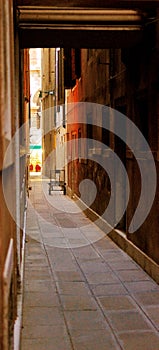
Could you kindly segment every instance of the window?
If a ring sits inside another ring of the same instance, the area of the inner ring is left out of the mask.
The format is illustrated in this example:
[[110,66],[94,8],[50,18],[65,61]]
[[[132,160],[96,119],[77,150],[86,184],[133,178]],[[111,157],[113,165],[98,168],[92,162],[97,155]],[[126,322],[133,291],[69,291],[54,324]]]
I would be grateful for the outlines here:
[[[107,107],[103,107],[102,110],[102,143],[103,143],[108,146],[110,145],[110,131],[106,128],[106,124],[109,128],[110,123],[109,118],[110,118],[109,111]],[[106,119],[107,117],[107,121]]]

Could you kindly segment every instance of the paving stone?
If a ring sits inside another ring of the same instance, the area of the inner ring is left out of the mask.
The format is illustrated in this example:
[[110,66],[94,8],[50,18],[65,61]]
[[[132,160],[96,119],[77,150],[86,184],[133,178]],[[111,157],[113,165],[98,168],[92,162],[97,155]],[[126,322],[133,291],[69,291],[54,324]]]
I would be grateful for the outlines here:
[[126,270],[118,271],[118,275],[121,280],[124,281],[131,282],[140,281],[149,280],[150,278],[145,272],[139,269],[137,270]]
[[98,241],[94,243],[94,247],[100,250],[100,251],[114,249],[118,250],[118,246],[116,245],[115,244],[108,236],[105,236],[103,239],[99,240]]
[[144,291],[159,291],[159,286],[154,282],[150,279],[146,281],[124,282],[125,286],[129,291],[130,292],[134,293]]
[[125,296],[121,295],[120,296],[116,295],[118,296],[112,296],[102,297],[98,298],[101,304],[104,309],[104,310],[108,311],[123,310],[129,310],[134,309],[137,307],[130,296],[124,295]]
[[109,284],[114,283],[118,283],[119,281],[118,279],[113,272],[97,272],[95,273],[90,273],[86,275],[87,279],[90,284],[104,284],[108,283]]
[[49,280],[45,280],[45,281],[41,279],[42,280],[34,280],[28,281],[25,283],[24,290],[26,292],[49,292],[49,290],[51,294],[51,291],[55,291],[56,290],[51,281]]
[[112,249],[108,250],[102,251],[102,255],[104,258],[106,262],[117,261],[122,262],[120,261],[125,261],[125,264],[128,259],[129,261],[129,258],[126,253],[125,253],[119,249],[120,250],[115,249]]
[[39,237],[39,233],[36,233],[31,231],[27,231],[27,236],[26,241],[27,245],[29,245],[33,242],[34,244],[37,243],[40,245],[42,244],[42,240],[40,236]]
[[146,313],[150,319],[151,319],[155,326],[158,330],[159,332],[159,306],[155,306],[157,305],[153,306],[149,306],[145,308],[146,312]]
[[68,271],[68,270],[70,266],[70,271],[75,271],[77,270],[77,266],[71,262],[69,261],[64,261],[66,262],[62,261],[64,262],[60,261],[58,262],[56,261],[54,265],[54,270],[55,272],[60,270],[61,271]]
[[52,222],[50,223],[46,221],[42,220],[40,220],[40,229],[44,234],[48,232],[49,233],[53,233],[51,234],[58,232],[56,231],[60,232],[61,232],[61,231],[58,226],[58,225]]
[[87,239],[91,242],[93,243],[94,242],[100,239],[104,236],[104,233],[98,232],[97,230],[93,232],[83,232],[84,235],[86,239]]
[[74,339],[73,337],[73,341],[74,349],[77,350],[98,350],[96,349],[105,350],[114,350],[118,348],[116,343],[113,340],[111,336],[105,336],[107,335],[103,336],[98,338],[97,336],[93,338],[92,335],[88,340],[87,338],[79,339]]
[[52,339],[45,338],[41,339],[24,339],[23,342],[22,346],[22,350],[29,350],[27,349],[34,350],[60,350],[58,349],[65,350],[72,350],[72,347],[69,339],[65,337],[64,338],[60,337],[52,337]]
[[[25,264],[25,273],[28,273],[29,275],[29,271],[31,273],[35,273],[36,275],[36,271],[38,273],[39,271],[39,275],[42,276],[46,273],[46,274],[50,274],[51,273],[50,270],[50,266],[38,266],[33,264],[28,266],[28,264]],[[25,261],[26,263],[26,260]]]
[[69,248],[69,244],[68,240],[64,237],[58,236],[60,237],[52,237],[52,239],[48,238],[49,239],[44,239],[44,243],[49,246],[63,248]]
[[64,237],[64,235],[62,231],[60,230],[55,230],[57,231],[47,232],[49,231],[45,232],[43,230],[42,235],[43,241],[47,243],[48,240],[49,242],[49,238],[51,240],[53,238],[57,238],[62,237],[60,238]]
[[78,228],[71,228],[73,229],[67,228],[62,228],[61,230],[64,236],[68,238],[78,238],[80,235],[80,237],[84,237],[82,231]]
[[106,328],[106,325],[104,319],[101,315],[99,311],[90,310],[92,311],[84,310],[86,311],[78,310],[74,311],[65,311],[65,316],[69,327],[71,332],[71,329],[79,330],[81,329],[86,331],[87,330],[92,330],[92,334],[95,330],[101,330]]
[[61,300],[64,310],[75,310],[73,311],[82,310],[96,310],[99,308],[94,300],[94,299],[89,296],[81,296],[83,295],[76,296],[62,295],[61,298]]
[[113,312],[108,314],[108,316],[111,321],[113,327],[117,332],[129,330],[149,330],[151,329],[149,324],[148,323],[148,319],[146,322],[146,318],[138,312],[136,311],[130,310],[132,311]]
[[59,325],[64,325],[64,321],[62,315],[62,314],[59,309],[60,308],[54,307],[27,307],[24,314],[23,319],[23,324],[24,326],[29,325],[48,325],[46,326],[54,325],[52,326]]
[[121,343],[123,347],[124,350],[137,350],[135,349],[142,350],[158,350],[159,348],[159,336],[157,333],[146,331],[147,332],[140,331],[142,332],[134,331],[136,332],[131,332],[127,333],[119,334],[119,338],[121,339]]
[[81,263],[81,267],[84,273],[99,272],[105,272],[110,271],[110,269],[108,265],[106,264],[104,260],[102,260],[99,258],[100,259],[96,259],[95,262],[91,260],[88,260]]
[[48,307],[59,306],[59,300],[57,294],[54,292],[49,291],[47,292],[26,292],[24,295],[25,300],[24,313],[27,308],[32,306],[35,307],[39,306],[40,307]]
[[61,217],[57,215],[56,214],[56,219],[58,224],[59,224],[60,227],[69,228],[75,228],[76,226],[76,225],[73,221],[66,217],[66,216],[65,214],[65,218],[63,214],[62,217]]
[[[65,258],[65,255],[62,259],[62,255],[61,257],[57,257],[54,255],[50,254],[50,252],[48,253],[50,262],[52,265],[55,272],[59,271],[68,271],[68,270],[72,271],[76,271],[78,270],[77,265],[72,259],[73,258],[69,257]],[[47,250],[47,245],[46,248]],[[50,246],[49,249],[50,251]]]
[[142,293],[138,292],[140,293],[135,293],[134,296],[137,301],[143,305],[151,305],[149,306],[154,305],[159,305],[159,291],[148,292],[144,292],[144,290]]
[[82,296],[80,295],[85,295],[87,296],[89,292],[89,290],[85,283],[83,282],[79,282],[73,281],[75,282],[69,282],[59,281],[58,284],[58,288],[59,294],[63,294],[75,296],[75,295]]
[[55,281],[56,280],[60,280],[65,281],[69,282],[67,281],[72,281],[79,282],[84,281],[84,277],[80,272],[74,271],[56,271]]
[[85,339],[86,341],[91,340],[92,340],[97,337],[98,339],[103,337],[112,336],[110,328],[106,323],[105,326],[101,329],[96,329],[96,330],[92,332],[91,328],[85,329],[84,327],[82,328],[70,328],[69,332],[72,339],[77,339],[78,342],[78,339],[82,341]]
[[123,295],[128,294],[128,292],[124,286],[119,283],[118,284],[114,283],[115,284],[107,284],[91,285],[91,288],[93,292],[96,296],[100,296],[115,295]]
[[86,225],[81,227],[81,231],[84,232],[97,232],[97,230],[100,234],[101,231],[97,226],[86,217],[85,220]]
[[36,260],[32,259],[27,259],[29,260],[26,259],[28,267],[28,268],[34,265],[34,268],[36,266],[40,266],[44,267],[45,265],[47,268],[48,264],[47,261],[43,259],[34,259]]
[[68,242],[70,248],[77,248],[89,245],[89,241],[87,239],[83,238],[80,239],[79,237],[78,239],[74,238],[76,239],[70,238],[69,237]]
[[47,259],[44,255],[40,254],[36,255],[38,254],[29,254],[29,252],[27,258],[26,256],[26,261],[28,261],[28,263],[32,263],[35,262],[35,264],[40,264],[38,265],[42,264],[43,267],[44,265],[48,264]]
[[74,249],[74,255],[78,258],[80,259],[78,260],[87,259],[85,260],[95,259],[99,257],[98,253],[90,247],[90,244],[88,247],[84,247],[76,249]]
[[65,325],[52,326],[48,325],[39,325],[33,324],[35,325],[30,325],[24,326],[22,330],[22,334],[23,338],[28,339],[34,339],[43,338],[52,339],[57,337],[64,338],[62,337],[67,337],[67,330]]
[[49,258],[53,260],[53,259],[59,262],[65,262],[65,260],[66,258],[66,261],[73,262],[72,256],[71,255],[69,251],[69,249],[67,249],[60,247],[60,248],[55,246],[49,247],[46,246],[47,252],[47,256],[48,254]]
[[32,243],[31,245],[27,246],[29,255],[30,253],[33,254],[41,254],[45,256],[46,256],[46,254],[44,250],[42,245],[40,244],[38,245],[37,241],[36,244],[34,244]]
[[55,272],[60,271],[67,271],[65,272],[72,271],[79,271],[79,269],[77,266],[76,262],[72,258],[69,254],[69,256],[65,254],[62,255],[62,251],[64,250],[59,248],[59,249],[61,252],[61,254],[59,256],[54,253],[54,248],[52,251],[51,248],[52,247],[46,246],[47,252],[48,252],[49,260],[52,265]]
[[26,279],[29,278],[29,280],[39,280],[39,278],[44,281],[45,280],[49,280],[50,276],[50,274],[48,269],[44,269],[42,272],[42,270],[38,271],[40,270],[30,269],[29,270],[25,270],[25,277]]

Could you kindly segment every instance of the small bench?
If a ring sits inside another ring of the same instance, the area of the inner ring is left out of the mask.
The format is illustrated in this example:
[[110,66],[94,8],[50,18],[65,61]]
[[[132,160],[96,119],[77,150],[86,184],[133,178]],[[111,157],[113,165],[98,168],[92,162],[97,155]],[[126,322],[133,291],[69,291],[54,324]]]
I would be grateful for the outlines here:
[[60,181],[52,180],[48,183],[49,187],[49,195],[51,195],[51,191],[58,191],[63,190],[63,193],[65,196],[66,192],[66,183],[64,181]]
[[58,191],[62,190],[64,195],[66,195],[66,184],[64,180],[65,178],[65,171],[63,170],[51,170],[50,173],[50,182],[48,183],[49,187],[49,195],[51,195],[51,192],[54,191]]

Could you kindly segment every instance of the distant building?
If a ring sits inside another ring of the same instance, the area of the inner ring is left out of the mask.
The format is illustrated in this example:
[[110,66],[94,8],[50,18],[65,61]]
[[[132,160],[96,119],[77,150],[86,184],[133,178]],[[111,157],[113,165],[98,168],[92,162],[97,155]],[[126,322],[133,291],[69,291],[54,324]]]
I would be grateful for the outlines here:
[[31,97],[30,100],[30,174],[32,174],[32,172],[36,172],[37,166],[37,165],[42,166],[42,131],[41,126],[42,128],[41,121],[41,102],[39,96],[41,88],[41,51],[40,47],[35,49],[30,49],[30,90]]
[[43,48],[42,51],[42,89],[41,93],[42,115],[42,122],[43,136],[42,140],[43,156],[43,175],[50,177],[50,170],[56,170],[54,169],[64,170],[65,164],[65,137],[66,132],[65,111],[65,105],[64,72],[64,53],[63,49],[57,48]]
[[43,175],[50,177],[50,170],[55,168],[56,157],[55,146],[56,142],[55,137],[55,122],[56,112],[55,108],[56,104],[55,75],[55,62],[56,56],[55,58],[56,53],[54,48],[42,48],[42,85],[40,99],[41,99],[42,113],[42,151],[43,149],[42,155]]

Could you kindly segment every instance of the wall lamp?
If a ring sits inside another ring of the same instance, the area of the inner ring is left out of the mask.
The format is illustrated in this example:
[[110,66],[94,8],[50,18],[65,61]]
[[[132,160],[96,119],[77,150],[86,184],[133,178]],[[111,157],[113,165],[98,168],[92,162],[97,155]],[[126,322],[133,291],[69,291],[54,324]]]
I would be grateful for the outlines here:
[[39,93],[39,98],[42,98],[42,94],[45,93],[46,94],[55,96],[55,90],[43,91],[40,90]]

